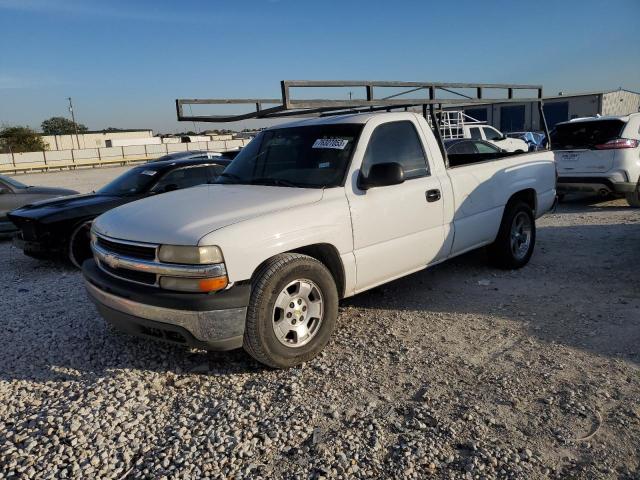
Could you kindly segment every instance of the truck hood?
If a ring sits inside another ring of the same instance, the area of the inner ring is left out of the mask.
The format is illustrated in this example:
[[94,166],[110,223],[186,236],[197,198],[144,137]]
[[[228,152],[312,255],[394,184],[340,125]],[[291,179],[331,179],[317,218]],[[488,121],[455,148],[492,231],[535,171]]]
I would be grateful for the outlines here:
[[311,189],[250,185],[227,185],[218,184],[200,186],[164,194],[133,202],[114,209],[100,216],[94,223],[94,228],[97,232],[117,239],[160,244],[187,245],[196,245],[203,236],[218,229],[255,217],[282,210],[320,201],[323,194],[322,189]]

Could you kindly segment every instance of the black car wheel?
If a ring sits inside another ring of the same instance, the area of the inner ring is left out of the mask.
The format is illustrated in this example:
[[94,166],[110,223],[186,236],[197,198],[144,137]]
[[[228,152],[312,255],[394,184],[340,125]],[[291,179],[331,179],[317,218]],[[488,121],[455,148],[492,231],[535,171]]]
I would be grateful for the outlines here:
[[78,268],[81,268],[84,261],[91,258],[93,254],[92,253],[90,243],[90,233],[92,221],[85,221],[75,227],[69,239],[67,253],[68,259],[72,264]]

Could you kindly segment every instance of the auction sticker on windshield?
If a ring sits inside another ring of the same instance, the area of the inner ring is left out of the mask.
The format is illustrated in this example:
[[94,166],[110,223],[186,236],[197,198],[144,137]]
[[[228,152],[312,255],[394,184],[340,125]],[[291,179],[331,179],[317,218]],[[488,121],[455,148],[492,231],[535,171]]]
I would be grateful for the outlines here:
[[317,149],[336,149],[343,150],[346,146],[349,140],[336,138],[324,138],[318,139],[313,144],[312,148]]
[[157,172],[158,171],[152,170],[144,170],[141,174],[150,176],[154,176]]

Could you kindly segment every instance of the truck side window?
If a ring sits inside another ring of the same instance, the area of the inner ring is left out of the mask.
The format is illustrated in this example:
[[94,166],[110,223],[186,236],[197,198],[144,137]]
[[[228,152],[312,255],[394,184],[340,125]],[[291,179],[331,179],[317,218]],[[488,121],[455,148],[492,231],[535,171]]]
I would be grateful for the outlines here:
[[471,138],[474,139],[482,139],[481,133],[479,127],[472,127],[470,128],[469,129]]
[[429,172],[423,147],[413,123],[409,121],[399,121],[379,125],[372,133],[362,164],[362,173],[367,176],[371,166],[378,163],[397,162],[404,168],[405,179],[409,179],[428,176]]
[[497,131],[491,128],[485,127],[484,126],[484,131],[486,140],[498,140],[502,138],[502,135]]

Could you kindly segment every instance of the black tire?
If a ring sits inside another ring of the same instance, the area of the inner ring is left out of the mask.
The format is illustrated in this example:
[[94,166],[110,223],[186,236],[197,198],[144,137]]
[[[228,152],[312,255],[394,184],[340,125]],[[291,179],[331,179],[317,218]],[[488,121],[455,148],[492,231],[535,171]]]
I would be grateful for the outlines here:
[[[531,208],[525,203],[521,201],[507,203],[496,240],[487,248],[489,259],[492,265],[502,269],[517,269],[526,265],[529,261],[534,251],[536,236],[535,217]],[[518,243],[520,238],[512,239],[512,229],[516,220],[524,219],[526,216],[530,226],[529,241],[526,249],[522,246],[522,253],[515,253],[512,244],[512,240]]]
[[565,194],[557,194],[557,197],[558,203],[562,203],[563,202],[565,198]]
[[66,260],[77,268],[81,268],[84,261],[93,257],[90,245],[90,232],[92,221],[88,221],[84,221],[74,226],[66,247]]
[[[248,307],[243,346],[246,351],[259,362],[274,368],[286,368],[298,365],[315,357],[327,344],[335,327],[338,310],[338,295],[335,282],[331,274],[324,264],[309,256],[292,253],[285,253],[276,256],[265,262],[254,276],[251,295]],[[319,324],[314,334],[305,345],[290,347],[282,343],[276,335],[274,324],[276,300],[289,284],[300,279],[311,280],[319,290],[322,308]]]
[[625,196],[626,200],[629,205],[630,206],[634,208],[640,208],[640,189],[636,189],[634,192],[626,193]]

